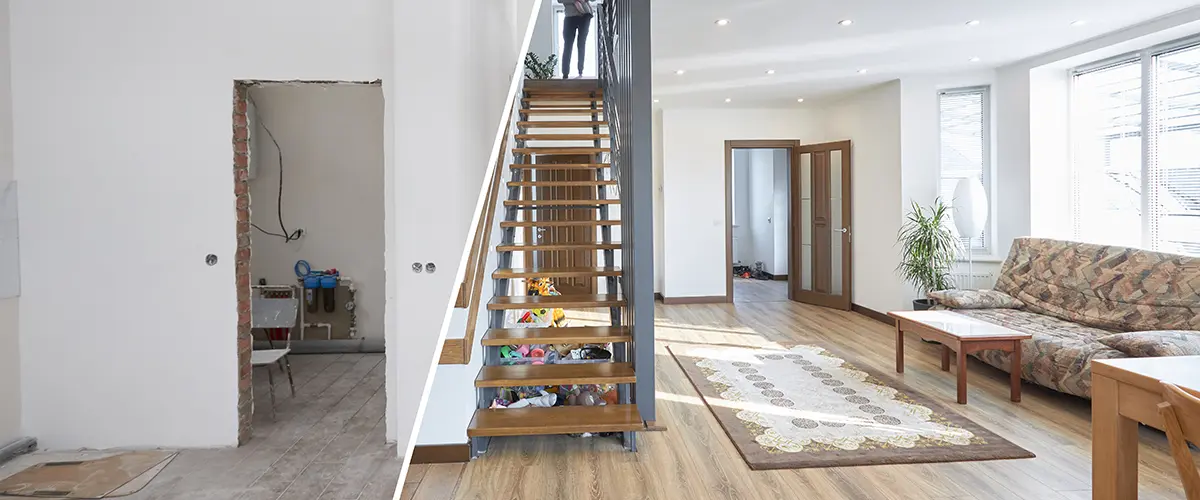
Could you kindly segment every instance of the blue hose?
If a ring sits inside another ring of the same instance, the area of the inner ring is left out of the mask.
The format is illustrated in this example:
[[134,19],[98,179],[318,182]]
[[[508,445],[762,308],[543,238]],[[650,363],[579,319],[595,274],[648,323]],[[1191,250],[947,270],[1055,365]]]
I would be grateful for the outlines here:
[[294,266],[294,272],[298,278],[303,278],[311,274],[311,267],[307,261],[303,260],[298,260]]

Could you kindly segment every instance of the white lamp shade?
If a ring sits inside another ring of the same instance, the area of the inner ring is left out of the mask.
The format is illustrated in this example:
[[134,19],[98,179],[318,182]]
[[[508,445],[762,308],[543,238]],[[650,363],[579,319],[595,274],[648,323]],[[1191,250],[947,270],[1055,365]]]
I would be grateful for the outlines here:
[[963,178],[958,182],[953,194],[952,206],[954,214],[954,222],[961,238],[975,238],[985,230],[988,218],[989,205],[984,187],[978,178]]

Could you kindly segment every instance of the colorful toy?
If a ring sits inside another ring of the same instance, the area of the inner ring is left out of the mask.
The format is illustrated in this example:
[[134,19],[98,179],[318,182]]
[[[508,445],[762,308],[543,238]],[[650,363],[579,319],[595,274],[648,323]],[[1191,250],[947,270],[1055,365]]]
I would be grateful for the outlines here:
[[[537,278],[527,280],[527,295],[534,296],[556,296],[560,295],[549,278]],[[559,308],[553,309],[539,309],[529,311],[533,314],[536,310],[540,313],[534,313],[540,316],[550,312],[551,325],[555,327],[561,327],[566,326],[565,313],[563,309]]]

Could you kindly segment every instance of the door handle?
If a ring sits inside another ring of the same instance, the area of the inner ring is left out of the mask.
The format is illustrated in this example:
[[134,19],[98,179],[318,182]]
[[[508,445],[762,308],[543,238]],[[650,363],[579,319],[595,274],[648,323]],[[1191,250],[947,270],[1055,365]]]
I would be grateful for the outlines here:
[[833,229],[833,231],[840,232],[844,234],[848,233],[849,232],[848,228],[840,228],[836,229]]

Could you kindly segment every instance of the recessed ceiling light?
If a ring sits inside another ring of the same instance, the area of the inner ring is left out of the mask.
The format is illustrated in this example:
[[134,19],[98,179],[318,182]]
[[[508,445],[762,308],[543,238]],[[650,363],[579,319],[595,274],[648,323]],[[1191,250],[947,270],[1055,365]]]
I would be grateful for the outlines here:
[[797,102],[800,103],[804,102],[804,99],[803,98],[799,98],[798,97]]
[[1075,27],[1081,26],[1086,24],[1088,22],[1085,20],[1077,20],[1070,23],[1070,26]]
[[733,100],[730,98],[725,98],[724,102],[729,103]]
[[675,72],[676,75],[683,75],[685,72],[685,70],[681,69],[677,70]]
[[860,69],[856,72],[859,74],[865,74],[869,71],[867,69],[863,68],[864,69]]
[[849,19],[845,19],[838,22],[839,25],[844,26],[849,26],[853,24],[853,21]]
[[981,60],[980,57],[971,57],[970,59],[969,57],[969,62],[978,62]]
[[771,69],[767,69],[769,70],[766,70],[766,74],[771,75],[775,74],[775,70]]
[[729,24],[731,20],[725,19],[720,19],[716,21],[715,20],[715,24],[719,26],[725,26]]
[[979,20],[971,20],[964,23],[968,26],[977,26],[981,23],[980,22]]
[[653,101],[654,103],[658,103],[661,101],[658,99],[654,99]]

